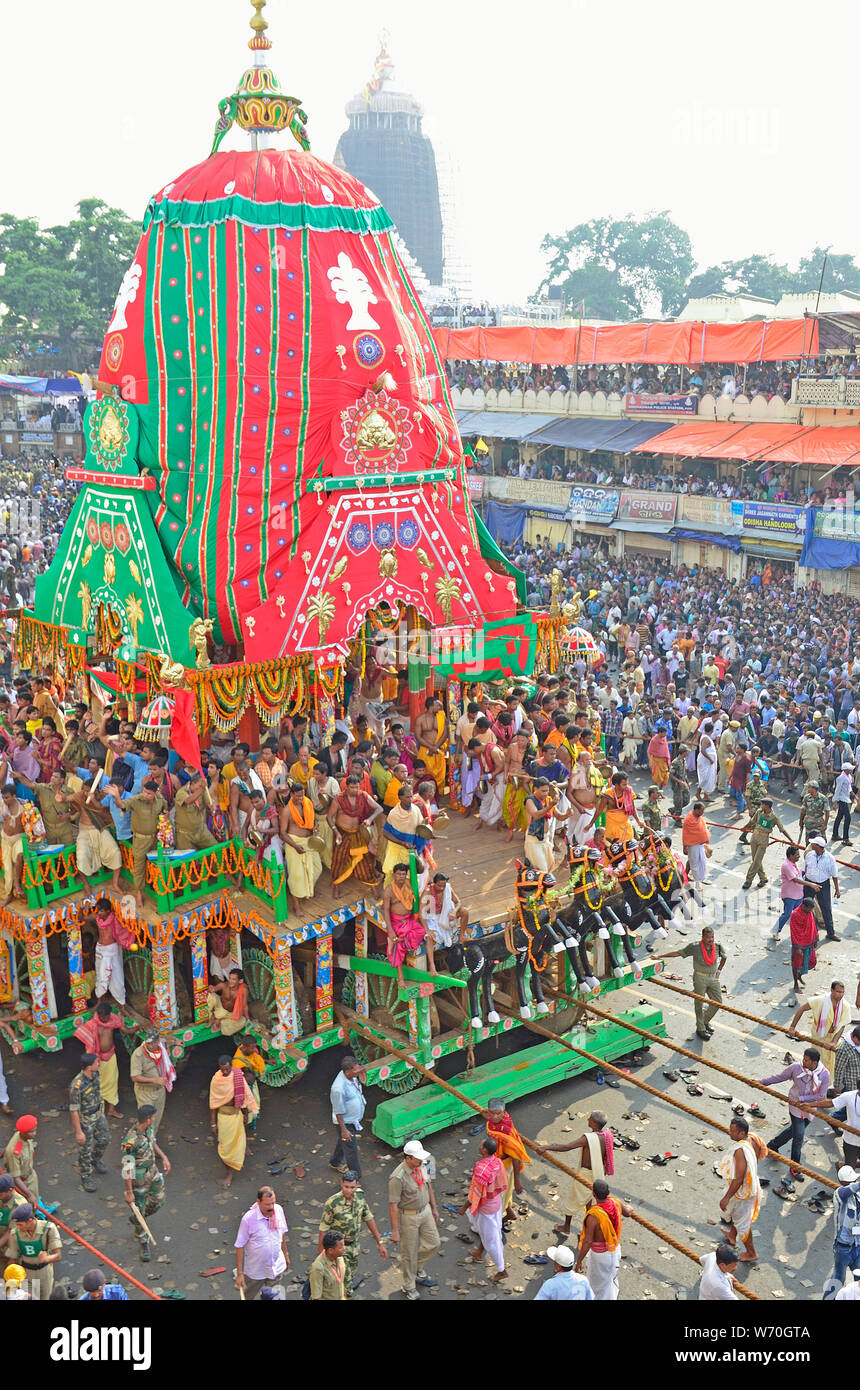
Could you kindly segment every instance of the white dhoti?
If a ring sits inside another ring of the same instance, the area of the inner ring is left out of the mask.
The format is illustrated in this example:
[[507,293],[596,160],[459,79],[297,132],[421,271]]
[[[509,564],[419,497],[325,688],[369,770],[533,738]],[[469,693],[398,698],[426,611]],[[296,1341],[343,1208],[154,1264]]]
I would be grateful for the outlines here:
[[568,823],[568,843],[581,845],[585,844],[587,836],[593,824],[595,811],[593,807],[580,812],[574,804]]
[[497,824],[502,816],[505,787],[504,774],[499,772],[489,779],[488,789],[481,799],[479,817],[484,823],[491,826]]
[[2,1056],[0,1056],[0,1104],[5,1105],[9,1105],[9,1098],[8,1087],[2,1063]]
[[689,861],[690,871],[690,878],[699,883],[705,882],[707,875],[707,858],[704,845],[691,845],[686,848],[686,853]]
[[548,873],[552,872],[555,862],[553,851],[553,821],[551,817],[545,823],[547,827],[544,838],[541,842],[530,834],[526,834],[524,844],[525,855],[530,866],[543,873]]
[[435,946],[445,948],[452,946],[455,940],[459,940],[459,920],[454,916],[453,896],[450,884],[446,884],[442,900],[440,912],[436,913],[425,911],[427,927],[432,937]]
[[703,793],[709,795],[715,791],[717,779],[717,764],[716,759],[712,762],[706,756],[698,755],[696,763],[696,769],[699,785]]
[[14,861],[21,861],[23,857],[23,835],[8,836],[3,833],[0,837],[0,845],[2,845],[2,864],[6,894],[11,895],[14,884]]
[[[599,1134],[589,1130],[585,1135],[589,1160],[588,1168],[584,1165],[585,1149],[578,1150],[577,1170],[588,1172],[592,1180],[605,1179],[607,1175],[603,1157],[603,1152]],[[592,1196],[590,1188],[572,1178],[564,1215],[572,1217],[583,1216]],[[615,1173],[613,1166],[610,1176]]]
[[739,1240],[744,1240],[750,1233],[754,1221],[758,1212],[759,1200],[758,1191],[754,1195],[744,1200],[740,1200],[736,1197],[730,1200],[725,1211],[725,1220],[735,1226]]
[[500,1272],[505,1271],[505,1262],[502,1238],[502,1211],[501,1206],[497,1212],[482,1215],[469,1212],[468,1217],[471,1229],[478,1237],[482,1245]]
[[593,1291],[596,1301],[616,1301],[619,1296],[619,1285],[618,1274],[621,1256],[620,1246],[614,1251],[596,1252],[590,1249],[586,1257],[586,1274]]
[[284,848],[289,891],[295,899],[308,899],[313,896],[317,882],[322,872],[322,862],[317,851],[306,848],[300,853],[287,843]]
[[98,999],[109,991],[118,1004],[123,1005],[126,1001],[122,951],[117,942],[107,945],[97,944],[95,950],[96,987],[95,993]]

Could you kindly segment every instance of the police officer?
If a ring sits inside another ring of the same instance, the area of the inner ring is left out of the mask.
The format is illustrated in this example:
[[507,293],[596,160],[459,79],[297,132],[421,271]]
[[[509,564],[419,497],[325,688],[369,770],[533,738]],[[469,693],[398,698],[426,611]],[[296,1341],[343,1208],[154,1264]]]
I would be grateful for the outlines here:
[[662,833],[662,821],[663,813],[661,803],[661,790],[659,786],[651,785],[648,790],[648,800],[642,808],[641,814],[645,825],[658,834]]
[[10,1174],[1,1174],[0,1179],[0,1251],[6,1245],[10,1232],[10,1220],[13,1210],[20,1205],[20,1195],[15,1186],[15,1179]]
[[175,845],[177,850],[202,850],[215,846],[217,842],[206,824],[206,813],[213,806],[208,787],[198,772],[193,771],[186,786],[178,790],[175,797]]
[[157,783],[151,779],[143,783],[140,793],[123,801],[124,809],[131,814],[134,895],[138,908],[143,908],[143,893],[146,883],[147,854],[156,849],[159,816],[167,810],[167,803],[158,791]]
[[62,1249],[59,1233],[55,1224],[36,1215],[31,1204],[25,1203],[15,1207],[12,1213],[10,1232],[6,1248],[6,1256],[14,1263],[20,1264],[27,1272],[28,1279],[39,1282],[39,1300],[50,1300],[54,1282],[54,1265],[61,1259]]
[[[153,1105],[143,1105],[138,1109],[136,1122],[128,1131],[122,1145],[122,1175],[125,1186],[125,1200],[130,1207],[133,1202],[146,1219],[162,1206],[165,1197],[164,1178],[170,1171],[170,1162],[157,1144],[152,1126],[156,1111]],[[150,1261],[149,1239],[134,1214],[129,1214],[141,1245],[141,1260]],[[158,1168],[157,1161],[160,1157],[163,1167],[163,1174]]]
[[84,1053],[81,1059],[82,1068],[71,1084],[69,1107],[76,1140],[80,1147],[78,1163],[83,1190],[91,1193],[97,1191],[97,1186],[93,1179],[93,1171],[103,1175],[109,1171],[101,1159],[110,1139],[109,1127],[105,1117],[98,1073],[98,1058],[93,1053]]
[[763,796],[759,811],[752,814],[748,823],[744,828],[744,832],[751,832],[751,861],[742,888],[746,890],[751,888],[754,876],[758,874],[760,887],[766,885],[768,881],[764,868],[764,855],[770,843],[771,834],[775,826],[789,842],[792,838],[773,809],[772,799],[768,796]]
[[805,843],[808,847],[813,837],[825,836],[831,807],[829,798],[820,791],[819,780],[813,776],[807,782],[802,794],[799,822],[799,834],[805,831]]
[[[753,765],[752,775],[746,790],[746,807],[752,819],[760,809],[767,790],[767,785],[762,779],[761,770]],[[745,826],[738,842],[743,845],[748,845],[747,831]]]

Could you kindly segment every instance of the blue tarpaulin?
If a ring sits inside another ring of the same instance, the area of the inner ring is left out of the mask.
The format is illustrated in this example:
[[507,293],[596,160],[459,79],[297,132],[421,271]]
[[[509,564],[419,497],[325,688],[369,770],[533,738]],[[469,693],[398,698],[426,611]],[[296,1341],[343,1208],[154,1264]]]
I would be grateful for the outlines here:
[[707,532],[691,529],[673,528],[670,534],[672,539],[701,541],[731,550],[736,553],[740,553],[741,545],[739,536],[723,533]]
[[486,526],[496,543],[507,545],[522,541],[527,511],[525,505],[513,505],[505,506],[491,499],[487,503]]
[[806,512],[806,524],[800,562],[803,566],[825,570],[842,569],[854,566],[860,566],[860,542],[853,539],[832,539],[815,535],[815,524],[820,508],[808,508]]
[[6,389],[17,392],[34,395],[58,394],[65,395],[83,393],[80,381],[75,377],[55,379],[41,377],[19,376],[0,374],[0,389]]

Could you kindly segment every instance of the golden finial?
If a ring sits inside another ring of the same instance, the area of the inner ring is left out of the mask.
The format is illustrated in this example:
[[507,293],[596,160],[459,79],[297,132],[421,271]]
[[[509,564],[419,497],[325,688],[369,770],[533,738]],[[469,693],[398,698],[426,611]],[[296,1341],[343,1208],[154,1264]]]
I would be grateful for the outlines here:
[[248,46],[252,51],[272,49],[271,42],[264,36],[268,26],[267,22],[262,15],[262,11],[265,7],[266,0],[251,0],[252,6],[256,13],[249,23],[254,35]]

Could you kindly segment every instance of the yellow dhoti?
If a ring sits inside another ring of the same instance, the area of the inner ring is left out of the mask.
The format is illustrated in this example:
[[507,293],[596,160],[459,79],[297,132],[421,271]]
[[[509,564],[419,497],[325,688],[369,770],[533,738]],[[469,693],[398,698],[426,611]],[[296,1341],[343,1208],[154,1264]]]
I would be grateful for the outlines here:
[[246,1138],[243,1112],[232,1105],[218,1111],[217,1124],[218,1156],[226,1166],[236,1171],[242,1171],[246,1153]]
[[119,1079],[119,1070],[115,1052],[110,1057],[100,1060],[98,1074],[100,1085],[101,1098],[109,1107],[118,1105],[119,1095],[118,1085]]
[[295,899],[307,899],[313,896],[317,882],[322,872],[322,862],[318,851],[305,848],[304,853],[299,853],[291,845],[284,843],[285,862],[287,873],[289,891]]
[[231,1036],[244,1030],[246,1026],[246,1019],[242,1017],[234,1019],[231,1012],[225,1009],[218,995],[211,992],[207,995],[207,1006],[219,1027],[221,1033],[225,1036]]

